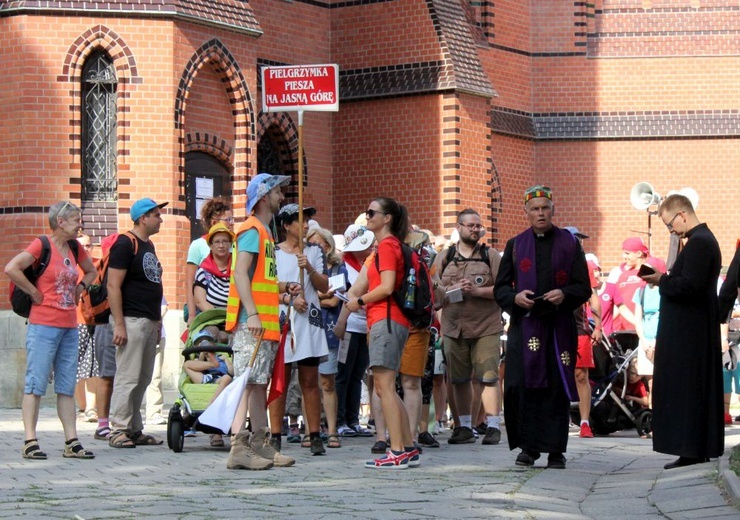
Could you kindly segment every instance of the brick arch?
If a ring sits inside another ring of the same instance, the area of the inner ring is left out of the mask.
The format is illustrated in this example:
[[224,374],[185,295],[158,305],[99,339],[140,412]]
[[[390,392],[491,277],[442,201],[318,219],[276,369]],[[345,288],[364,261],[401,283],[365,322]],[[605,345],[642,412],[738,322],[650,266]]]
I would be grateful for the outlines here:
[[185,155],[187,148],[185,129],[186,110],[190,89],[200,69],[207,64],[211,65],[216,73],[220,75],[225,86],[231,105],[234,118],[235,139],[233,151],[228,162],[233,167],[232,184],[233,203],[246,203],[246,189],[248,172],[252,169],[250,158],[253,154],[251,147],[254,141],[255,129],[253,101],[246,80],[238,63],[226,46],[217,37],[203,43],[194,53],[186,65],[181,76],[175,101],[175,128],[178,133],[179,157],[180,199],[183,203],[185,199]]
[[[284,112],[274,113],[261,112],[257,124],[257,130],[258,142],[264,135],[271,135],[275,138],[277,133],[287,145],[286,149],[281,150],[281,156],[282,162],[285,167],[285,173],[291,176],[291,190],[286,194],[290,198],[297,189],[298,159],[298,128],[290,114]],[[304,187],[308,176],[308,167],[304,150]]]
[[192,134],[188,133],[185,137],[185,153],[197,151],[208,153],[226,165],[233,170],[234,149],[226,140],[215,135],[211,135],[207,133],[196,133]]
[[98,25],[89,29],[80,35],[68,49],[62,69],[62,74],[58,77],[58,81],[79,84],[84,64],[88,56],[98,48],[105,50],[112,59],[117,75],[119,85],[141,83],[142,79],[138,73],[138,67],[132,51],[123,39],[113,30],[103,25]]
[[504,243],[501,243],[499,233],[501,223],[500,219],[503,212],[503,201],[501,181],[499,172],[492,158],[491,157],[490,162],[491,182],[490,180],[491,194],[490,216],[491,218],[491,237],[494,246],[502,250]]

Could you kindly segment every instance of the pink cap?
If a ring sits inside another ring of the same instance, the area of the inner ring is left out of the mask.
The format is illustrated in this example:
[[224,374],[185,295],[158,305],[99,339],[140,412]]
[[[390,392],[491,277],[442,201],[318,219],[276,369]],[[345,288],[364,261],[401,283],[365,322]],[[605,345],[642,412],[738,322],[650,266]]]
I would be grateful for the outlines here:
[[647,255],[649,252],[648,247],[640,237],[631,237],[623,241],[622,248],[623,251],[636,252],[642,252]]

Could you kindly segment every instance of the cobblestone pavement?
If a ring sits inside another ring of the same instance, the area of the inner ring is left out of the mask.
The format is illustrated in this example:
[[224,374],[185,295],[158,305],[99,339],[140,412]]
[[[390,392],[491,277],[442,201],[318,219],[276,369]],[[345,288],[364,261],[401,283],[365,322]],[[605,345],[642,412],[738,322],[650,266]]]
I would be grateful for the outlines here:
[[[256,472],[225,470],[228,448],[210,449],[207,434],[185,439],[185,451],[176,455],[165,446],[114,449],[92,438],[94,424],[78,423],[80,440],[97,455],[94,460],[62,459],[63,434],[53,409],[43,408],[38,430],[41,447],[49,456],[48,461],[28,461],[21,458],[23,433],[19,410],[0,409],[0,518],[176,518],[180,519],[233,518],[367,519],[488,518],[568,519],[587,518],[740,518],[740,511],[729,504],[718,481],[718,461],[669,471],[661,469],[673,457],[652,453],[651,442],[637,437],[634,430],[583,440],[572,429],[566,470],[546,470],[542,459],[531,470],[514,466],[515,452],[510,452],[504,442],[496,446],[446,444],[449,433],[438,436],[442,447],[425,449],[421,467],[398,471],[365,470],[362,463],[371,457],[372,438],[344,439],[341,449],[328,449],[326,455],[315,457],[297,444],[286,444],[283,452],[298,459],[295,467]],[[740,443],[740,425],[727,428],[727,448]],[[167,426],[156,426],[147,430],[164,438]]]

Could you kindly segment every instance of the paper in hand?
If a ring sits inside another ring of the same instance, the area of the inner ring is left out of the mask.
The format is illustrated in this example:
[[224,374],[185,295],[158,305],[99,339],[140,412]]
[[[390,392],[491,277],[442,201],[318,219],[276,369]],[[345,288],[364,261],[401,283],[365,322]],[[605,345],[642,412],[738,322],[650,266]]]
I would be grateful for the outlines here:
[[344,274],[338,274],[329,278],[329,283],[330,291],[346,291],[346,285],[345,278]]

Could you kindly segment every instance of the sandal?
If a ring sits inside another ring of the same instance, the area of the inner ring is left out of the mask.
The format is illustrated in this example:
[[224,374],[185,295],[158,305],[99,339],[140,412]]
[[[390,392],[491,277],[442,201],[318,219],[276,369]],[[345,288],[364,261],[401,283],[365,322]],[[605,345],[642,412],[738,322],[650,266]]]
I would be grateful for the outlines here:
[[110,427],[106,426],[104,427],[97,428],[94,434],[94,439],[99,440],[107,441],[108,440],[111,433]]
[[66,458],[92,459],[96,456],[92,452],[83,448],[81,444],[77,438],[73,438],[65,442],[65,445],[63,453],[63,457]]
[[386,452],[388,448],[388,443],[385,441],[380,441],[375,442],[371,449],[371,452],[377,454],[386,453]]
[[129,438],[125,432],[121,431],[122,432],[113,432],[109,435],[108,440],[109,446],[115,448],[135,448],[136,446],[133,440]]
[[220,436],[216,437],[216,434],[212,434],[210,437],[210,446],[213,447],[223,447],[226,445],[225,444],[222,437]]
[[336,434],[329,434],[327,440],[327,448],[341,448],[341,442],[338,435]]
[[304,448],[310,448],[311,446],[311,440],[309,435],[304,435],[304,436],[301,442],[301,447]]
[[143,432],[139,432],[131,436],[131,438],[134,444],[138,446],[150,446],[161,445],[163,444],[163,440],[149,434],[144,434]]
[[47,454],[41,450],[37,439],[30,439],[25,442],[22,452],[22,456],[27,459],[34,460],[47,460]]

